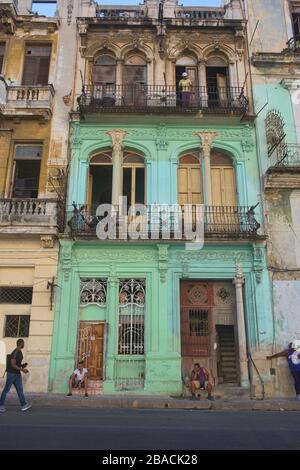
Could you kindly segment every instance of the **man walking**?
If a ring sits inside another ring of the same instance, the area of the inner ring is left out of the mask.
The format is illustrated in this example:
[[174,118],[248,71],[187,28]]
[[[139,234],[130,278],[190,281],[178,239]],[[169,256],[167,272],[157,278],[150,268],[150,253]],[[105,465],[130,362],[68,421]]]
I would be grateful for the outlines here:
[[2,392],[0,400],[0,412],[5,412],[6,410],[4,406],[6,396],[10,389],[12,385],[14,385],[18,395],[20,401],[21,407],[21,411],[26,411],[31,408],[31,405],[26,402],[23,391],[23,386],[22,381],[21,372],[27,374],[26,364],[22,365],[23,357],[22,350],[24,347],[24,339],[17,339],[17,348],[12,352],[8,361],[6,372],[7,372],[7,376],[6,383]]

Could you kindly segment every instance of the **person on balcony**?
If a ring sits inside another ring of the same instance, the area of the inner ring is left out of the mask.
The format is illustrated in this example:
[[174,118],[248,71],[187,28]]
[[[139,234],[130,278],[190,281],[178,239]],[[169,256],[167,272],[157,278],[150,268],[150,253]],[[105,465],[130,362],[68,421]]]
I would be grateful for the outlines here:
[[191,375],[191,392],[193,396],[193,397],[197,397],[197,391],[202,390],[206,390],[208,395],[206,399],[213,400],[215,399],[212,396],[212,391],[213,387],[212,384],[209,379],[209,374],[208,370],[204,367],[200,366],[200,364],[199,363],[195,363]]
[[75,388],[84,388],[85,393],[85,397],[88,397],[87,389],[88,385],[88,369],[84,368],[84,364],[82,360],[81,362],[78,362],[78,366],[77,367],[74,371],[69,380],[69,392],[66,396],[72,396],[72,389]]
[[189,107],[190,105],[192,89],[192,81],[188,78],[188,74],[185,72],[183,73],[182,74],[182,78],[179,82],[179,89],[181,93],[182,102],[182,106],[185,107]]

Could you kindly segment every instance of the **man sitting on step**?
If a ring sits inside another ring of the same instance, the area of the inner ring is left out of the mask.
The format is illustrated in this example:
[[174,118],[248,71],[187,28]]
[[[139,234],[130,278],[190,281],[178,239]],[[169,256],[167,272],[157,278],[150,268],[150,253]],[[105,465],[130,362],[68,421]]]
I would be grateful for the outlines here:
[[69,380],[69,392],[66,396],[72,396],[72,388],[84,388],[85,392],[85,397],[88,397],[87,389],[88,385],[88,369],[84,368],[84,362],[83,361],[79,362],[78,363],[77,369],[75,369]]
[[201,366],[200,365],[199,363],[195,363],[192,371],[191,378],[191,392],[193,396],[193,397],[197,397],[198,391],[201,390],[206,390],[208,394],[207,399],[211,400],[215,400],[212,396],[212,388],[213,388],[212,384],[209,380],[209,373],[207,369]]

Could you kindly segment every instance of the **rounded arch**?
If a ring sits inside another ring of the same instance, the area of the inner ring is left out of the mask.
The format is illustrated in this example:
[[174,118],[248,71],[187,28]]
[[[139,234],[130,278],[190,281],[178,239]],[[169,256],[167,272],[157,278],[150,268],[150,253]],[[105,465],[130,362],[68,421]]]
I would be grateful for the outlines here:
[[212,148],[212,152],[217,152],[222,153],[230,159],[231,159],[233,165],[236,165],[238,161],[240,161],[244,160],[244,157],[234,145],[216,140],[217,141],[213,142]]
[[232,167],[234,166],[234,162],[231,156],[227,153],[219,150],[213,149],[210,156],[211,166],[217,166]]
[[193,151],[195,152],[185,152],[180,155],[179,158],[178,163],[179,161],[179,165],[199,165],[200,163],[200,161],[199,152]]
[[108,165],[112,165],[112,149],[107,149],[99,152],[94,153],[91,157],[89,161],[89,164],[92,165],[102,165],[100,164]]
[[120,59],[120,48],[116,45],[112,43],[105,44],[93,43],[87,49],[85,55],[86,59],[93,60],[95,56],[99,55],[102,51],[115,56],[117,61],[118,60]]
[[120,59],[124,61],[128,55],[140,54],[144,54],[147,63],[148,62],[152,62],[154,59],[153,51],[152,50],[148,45],[141,43],[134,45],[132,43],[126,45],[122,47],[120,54]]
[[217,48],[214,44],[212,44],[207,46],[203,49],[203,57],[206,61],[209,60],[210,56],[221,56],[226,59],[229,63],[235,62],[236,60],[235,52],[228,46],[224,44],[218,44]]
[[180,56],[186,55],[195,57],[195,58],[197,62],[201,60],[203,58],[203,54],[201,49],[196,45],[190,44],[188,45],[184,44],[182,45],[172,49],[170,52],[169,57],[171,60],[176,62]]

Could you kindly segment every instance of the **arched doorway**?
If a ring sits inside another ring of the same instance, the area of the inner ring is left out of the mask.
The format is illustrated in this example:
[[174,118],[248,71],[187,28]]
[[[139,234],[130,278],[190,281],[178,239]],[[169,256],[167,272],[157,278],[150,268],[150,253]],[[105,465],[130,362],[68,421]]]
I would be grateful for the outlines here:
[[125,105],[141,107],[146,105],[147,92],[147,66],[145,58],[143,56],[134,54],[136,55],[131,55],[126,58],[123,70],[123,86],[124,90],[123,97]]
[[195,58],[189,55],[182,55],[176,62],[175,72],[176,80],[176,90],[178,99],[180,106],[182,103],[182,97],[181,95],[182,91],[179,85],[180,81],[184,78],[183,74],[186,74],[186,78],[190,80],[191,84],[188,91],[190,92],[189,101],[190,106],[196,105],[199,94],[199,82],[198,73],[197,62]]
[[208,101],[210,105],[224,106],[228,103],[229,77],[229,73],[228,64],[225,58],[220,56],[212,56],[208,58],[206,66],[206,81],[207,87]]

